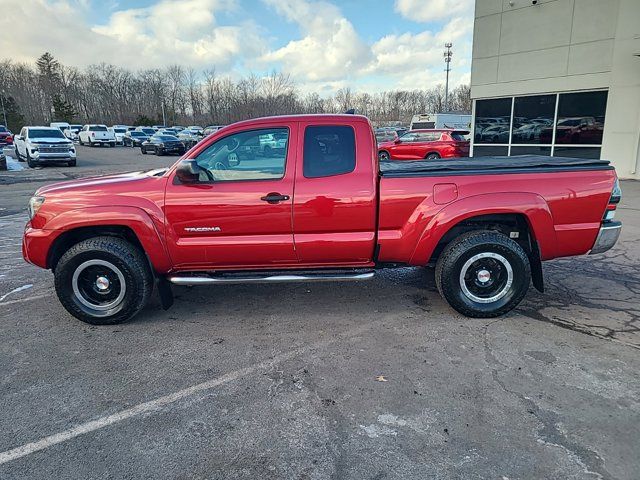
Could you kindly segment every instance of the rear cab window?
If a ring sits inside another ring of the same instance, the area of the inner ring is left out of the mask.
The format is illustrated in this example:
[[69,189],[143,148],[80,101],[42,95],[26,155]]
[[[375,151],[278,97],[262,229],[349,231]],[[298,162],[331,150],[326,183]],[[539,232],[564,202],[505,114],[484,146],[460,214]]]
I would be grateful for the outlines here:
[[354,171],[356,165],[355,134],[354,130],[351,126],[337,125],[329,125],[325,126],[306,126],[304,134],[303,167],[303,174],[305,178],[317,178],[345,174]]
[[90,128],[89,126],[89,131],[96,131],[94,132],[101,131],[107,131],[107,127],[105,126],[91,126]]

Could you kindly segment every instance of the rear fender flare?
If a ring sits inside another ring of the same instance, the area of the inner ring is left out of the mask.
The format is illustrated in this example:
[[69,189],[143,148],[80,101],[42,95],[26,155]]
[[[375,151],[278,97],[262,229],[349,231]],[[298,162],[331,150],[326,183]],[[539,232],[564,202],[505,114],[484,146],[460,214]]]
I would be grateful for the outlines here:
[[58,230],[60,235],[75,229],[86,227],[110,226],[127,227],[133,231],[143,248],[155,271],[161,273],[168,272],[172,266],[166,245],[154,222],[148,213],[141,208],[128,206],[111,206],[109,207],[90,207],[72,210],[60,214],[51,219],[46,226],[46,230]]
[[540,259],[549,259],[555,257],[556,236],[552,214],[546,201],[539,195],[532,193],[488,193],[464,198],[449,204],[432,217],[425,226],[410,260],[410,265],[426,265],[442,237],[452,228],[459,223],[473,217],[492,214],[522,214],[526,218],[530,231],[540,250]]

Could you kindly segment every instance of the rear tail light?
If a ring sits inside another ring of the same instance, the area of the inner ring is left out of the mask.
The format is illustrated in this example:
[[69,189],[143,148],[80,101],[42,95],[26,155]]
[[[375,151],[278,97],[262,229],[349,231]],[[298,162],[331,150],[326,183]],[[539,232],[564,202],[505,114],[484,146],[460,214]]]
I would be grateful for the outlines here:
[[622,195],[622,191],[618,179],[616,178],[612,192],[603,218],[603,222],[608,222],[613,221],[615,217],[615,213],[617,206],[621,200]]

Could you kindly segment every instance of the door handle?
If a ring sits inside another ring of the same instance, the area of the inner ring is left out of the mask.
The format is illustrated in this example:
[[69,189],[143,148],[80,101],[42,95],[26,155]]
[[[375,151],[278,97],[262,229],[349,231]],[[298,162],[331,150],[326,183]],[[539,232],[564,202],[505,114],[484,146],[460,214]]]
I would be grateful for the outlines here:
[[261,197],[261,200],[266,202],[270,204],[276,204],[282,201],[290,200],[290,196],[286,195],[282,195],[279,193],[275,192],[271,192],[265,196]]

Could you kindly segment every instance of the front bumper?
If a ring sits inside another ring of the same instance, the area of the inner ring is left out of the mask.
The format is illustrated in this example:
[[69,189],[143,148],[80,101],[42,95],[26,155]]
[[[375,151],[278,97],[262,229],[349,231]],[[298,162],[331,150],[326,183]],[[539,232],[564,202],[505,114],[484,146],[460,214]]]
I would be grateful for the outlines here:
[[31,157],[34,163],[61,162],[68,161],[76,159],[76,152],[54,153],[47,153],[35,152],[31,153]]
[[29,222],[25,228],[22,241],[22,250],[23,258],[28,262],[42,268],[48,268],[47,261],[47,253],[53,242],[61,232],[57,230],[45,230],[32,228]]
[[602,224],[594,244],[589,254],[597,254],[605,252],[613,247],[616,243],[620,235],[622,223],[618,221],[613,221]]

